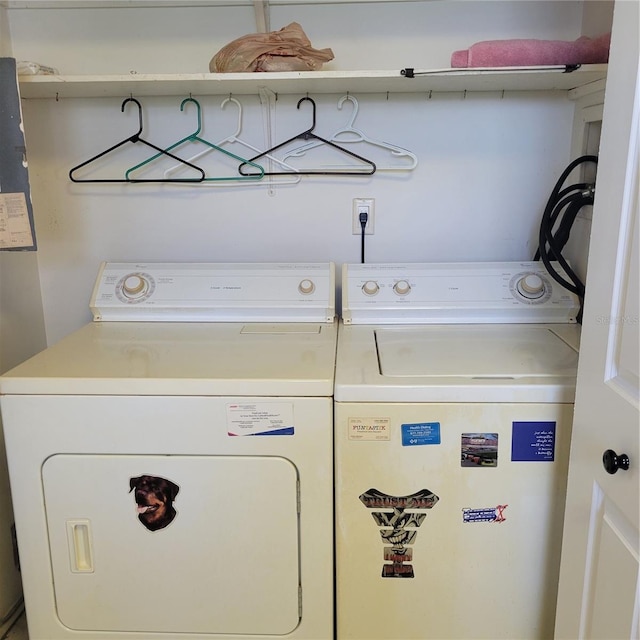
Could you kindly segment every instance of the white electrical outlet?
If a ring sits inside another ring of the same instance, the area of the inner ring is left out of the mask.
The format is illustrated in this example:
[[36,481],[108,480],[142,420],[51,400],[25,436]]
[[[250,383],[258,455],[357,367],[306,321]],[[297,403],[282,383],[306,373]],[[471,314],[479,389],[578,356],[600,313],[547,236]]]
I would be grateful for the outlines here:
[[371,198],[354,198],[352,208],[352,233],[355,235],[359,235],[362,233],[362,229],[360,221],[360,213],[364,211],[369,215],[365,229],[365,235],[374,235],[375,209],[375,199]]

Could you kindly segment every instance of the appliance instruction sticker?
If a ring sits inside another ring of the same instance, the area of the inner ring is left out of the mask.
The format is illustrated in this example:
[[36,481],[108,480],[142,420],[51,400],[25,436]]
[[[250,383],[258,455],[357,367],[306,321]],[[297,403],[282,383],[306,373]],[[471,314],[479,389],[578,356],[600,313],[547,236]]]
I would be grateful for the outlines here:
[[440,422],[428,422],[426,423],[401,424],[402,438],[402,446],[436,445],[441,444]]
[[17,193],[0,193],[0,249],[34,247],[34,242],[33,235],[28,213],[28,209],[25,194],[21,192]]
[[552,421],[528,422],[512,422],[512,450],[511,461],[518,461],[545,462],[554,462],[556,430],[556,423]]
[[226,404],[228,436],[261,436],[294,435],[293,404],[288,402],[258,402],[256,403]]
[[348,425],[348,436],[349,440],[360,441],[390,441],[390,418],[349,418]]

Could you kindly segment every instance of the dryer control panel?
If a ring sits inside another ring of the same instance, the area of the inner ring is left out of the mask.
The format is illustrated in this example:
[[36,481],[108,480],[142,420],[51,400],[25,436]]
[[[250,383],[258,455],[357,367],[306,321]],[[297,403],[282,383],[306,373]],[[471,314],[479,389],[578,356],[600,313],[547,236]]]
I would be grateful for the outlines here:
[[101,266],[92,294],[90,306],[95,321],[232,322],[333,322],[335,317],[335,267],[333,263],[105,263]]
[[[360,264],[343,266],[342,313],[345,324],[481,323],[574,323],[580,306],[578,298],[551,277],[542,262],[489,263],[446,263]],[[565,275],[559,264],[553,263],[554,270]]]

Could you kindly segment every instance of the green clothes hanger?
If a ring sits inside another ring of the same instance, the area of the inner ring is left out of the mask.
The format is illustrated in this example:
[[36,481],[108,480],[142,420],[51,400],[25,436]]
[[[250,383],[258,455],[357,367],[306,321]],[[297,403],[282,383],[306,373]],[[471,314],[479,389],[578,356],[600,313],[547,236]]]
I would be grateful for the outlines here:
[[[197,128],[195,132],[172,144],[161,152],[134,166],[127,170],[125,174],[126,179],[135,182],[140,181],[130,176],[133,172],[159,158],[163,153],[166,154],[180,145],[189,142],[199,142],[208,146],[234,159],[243,164],[250,164],[258,171],[248,176],[240,175],[212,177],[204,177],[202,181],[229,181],[258,180],[262,178],[264,174],[264,168],[261,166],[243,158],[204,139],[199,136],[202,127],[201,108],[199,102],[191,97],[183,99],[179,109],[184,112],[184,107],[186,103],[190,102],[195,104],[197,109]],[[171,182],[171,179],[166,179],[167,182]]]
[[178,178],[158,180],[136,180],[136,182],[201,182],[205,177],[204,171],[200,168],[174,155],[147,141],[140,137],[143,128],[142,113],[142,106],[139,101],[131,96],[123,101],[120,111],[124,112],[125,106],[129,103],[134,103],[138,109],[139,128],[135,134],[121,141],[73,168],[69,172],[69,177],[72,182],[89,182],[112,183],[133,182],[126,178],[107,179],[87,178],[84,179],[78,178],[74,175],[77,170],[88,165],[114,151],[127,143],[141,143],[154,149],[159,152],[157,156],[164,155],[180,162],[181,165],[184,165],[199,172],[199,176],[195,178]]

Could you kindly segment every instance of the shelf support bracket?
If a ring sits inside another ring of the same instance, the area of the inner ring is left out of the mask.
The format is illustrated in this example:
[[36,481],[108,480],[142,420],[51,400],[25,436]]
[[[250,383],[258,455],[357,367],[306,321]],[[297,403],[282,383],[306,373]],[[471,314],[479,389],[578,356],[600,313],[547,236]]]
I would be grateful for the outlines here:
[[[264,149],[270,149],[274,146],[275,128],[275,109],[277,98],[277,94],[265,87],[259,87],[259,95],[261,106],[263,123],[264,139]],[[275,187],[271,177],[266,177],[269,181],[268,193],[271,197],[275,195]],[[272,172],[271,160],[269,159],[268,171]]]
[[266,33],[270,31],[270,23],[269,0],[253,0],[257,32],[260,33]]

